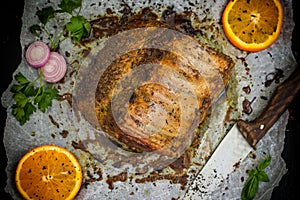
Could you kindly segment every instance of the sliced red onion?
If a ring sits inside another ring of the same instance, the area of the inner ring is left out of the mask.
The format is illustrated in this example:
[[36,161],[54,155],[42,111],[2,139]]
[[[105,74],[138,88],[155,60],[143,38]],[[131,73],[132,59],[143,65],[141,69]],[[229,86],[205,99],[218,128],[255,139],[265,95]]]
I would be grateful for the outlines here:
[[48,61],[50,56],[50,49],[46,43],[39,41],[37,41],[30,44],[26,51],[26,55],[25,56],[27,61],[29,65],[36,68],[44,66]]
[[66,62],[63,56],[56,52],[51,52],[50,55],[50,57],[48,61],[41,69],[43,73],[43,77],[45,81],[53,83],[60,81],[64,76],[66,73],[67,68],[66,63]]

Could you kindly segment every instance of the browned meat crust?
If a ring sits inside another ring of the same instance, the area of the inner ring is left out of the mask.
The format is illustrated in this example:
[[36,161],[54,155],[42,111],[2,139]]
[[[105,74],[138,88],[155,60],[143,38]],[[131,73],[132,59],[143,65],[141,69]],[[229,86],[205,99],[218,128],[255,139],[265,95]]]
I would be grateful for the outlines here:
[[[203,123],[209,109],[213,102],[224,89],[230,79],[230,72],[234,64],[231,58],[200,43],[191,58],[185,58],[174,52],[158,49],[145,48],[134,50],[122,55],[117,55],[115,60],[100,77],[95,97],[95,109],[100,128],[110,136],[113,141],[130,150],[141,151],[164,151],[177,152],[178,148],[182,150],[189,140],[193,139],[194,129]],[[160,18],[148,9],[144,9],[137,15],[126,14],[120,19],[114,16],[104,17],[92,22],[93,30],[93,38],[110,36],[129,29],[145,27],[158,27],[169,28],[191,36],[198,34],[201,31],[193,29],[190,19],[191,12],[180,16],[171,10],[166,10]],[[187,48],[181,37],[173,37],[170,41],[172,46],[180,52]],[[191,116],[183,116],[184,112],[189,112]],[[160,80],[166,84],[159,84]],[[184,95],[189,98],[182,99]]]
[[[180,106],[178,94],[172,90],[180,84],[176,78],[171,78],[175,83],[169,83],[168,87],[151,80],[163,80],[163,77],[169,72],[170,68],[179,74],[193,86],[198,102],[196,110],[199,124],[203,123],[207,112],[214,98],[219,95],[224,85],[228,82],[230,70],[234,63],[227,56],[217,53],[211,49],[206,49],[209,53],[210,57],[213,62],[218,63],[218,70],[216,76],[222,73],[222,86],[214,83],[207,83],[207,80],[203,77],[198,69],[185,62],[185,59],[173,53],[155,49],[142,49],[133,51],[119,57],[115,61],[103,74],[98,85],[96,95],[96,114],[101,128],[107,133],[112,136],[118,141],[123,143],[132,148],[147,151],[159,150],[171,145],[175,147],[179,147],[181,142],[189,138],[194,133],[185,132],[180,132],[181,128],[190,126],[194,119],[182,119],[181,114],[185,110]],[[128,107],[124,107],[124,103],[116,104],[112,104],[113,96],[117,96],[121,99],[128,99]],[[143,81],[142,85],[134,89],[130,98],[126,96],[134,84]],[[136,74],[128,75],[132,71],[144,66],[141,74]],[[119,84],[124,77],[131,80],[126,83]],[[188,130],[191,132],[195,130]]]

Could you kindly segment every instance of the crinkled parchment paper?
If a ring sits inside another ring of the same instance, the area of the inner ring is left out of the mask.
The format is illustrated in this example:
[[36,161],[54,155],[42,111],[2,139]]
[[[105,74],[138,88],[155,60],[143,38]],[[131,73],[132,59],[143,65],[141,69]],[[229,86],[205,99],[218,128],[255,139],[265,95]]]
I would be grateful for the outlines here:
[[[248,53],[240,51],[232,46],[224,36],[220,22],[222,12],[227,2],[226,0],[214,1],[171,1],[165,0],[157,1],[115,1],[99,2],[93,1],[83,1],[82,14],[88,19],[93,19],[105,13],[108,7],[117,15],[125,2],[132,8],[132,12],[139,12],[143,7],[151,6],[155,12],[160,13],[168,6],[174,5],[175,12],[181,12],[187,9],[197,14],[193,17],[199,22],[192,25],[201,30],[203,35],[197,39],[231,57],[235,63],[228,89],[215,104],[200,135],[201,143],[192,160],[190,167],[187,171],[187,180],[189,184],[204,164],[217,145],[227,133],[229,127],[239,118],[251,120],[258,116],[267,104],[272,93],[278,84],[274,80],[269,87],[265,87],[266,77],[275,72],[279,69],[283,71],[284,77],[280,79],[280,83],[291,74],[296,64],[291,50],[291,39],[293,27],[292,14],[292,0],[283,1],[285,12],[285,20],[280,38],[269,48],[257,53]],[[12,94],[10,88],[14,81],[2,95],[2,103],[7,109],[8,114],[4,136],[4,143],[8,159],[6,171],[8,176],[6,190],[15,199],[20,199],[14,184],[14,174],[17,163],[23,154],[32,148],[44,144],[56,144],[67,148],[77,156],[83,168],[84,176],[84,184],[76,199],[161,199],[184,198],[184,194],[187,187],[183,188],[181,184],[162,179],[151,182],[136,183],[148,174],[132,176],[129,171],[118,181],[111,182],[110,176],[120,175],[119,169],[114,169],[110,163],[101,162],[101,152],[97,152],[99,147],[87,143],[84,147],[85,151],[75,146],[76,141],[78,146],[79,142],[87,138],[96,137],[97,131],[85,120],[74,115],[74,111],[71,101],[53,101],[53,106],[45,113],[38,111],[32,115],[30,121],[21,127],[11,113],[11,107],[13,103]],[[246,170],[252,168],[268,155],[272,155],[272,164],[266,169],[271,182],[260,184],[256,199],[270,199],[273,188],[279,183],[281,178],[287,171],[281,155],[284,143],[285,129],[287,123],[288,113],[286,112],[259,143],[257,147],[223,183],[220,187],[209,196],[202,198],[215,199],[240,199],[241,190],[247,177]],[[91,57],[82,58],[83,47],[74,45],[70,40],[66,40],[60,47],[59,51],[64,55],[68,63],[68,72],[63,82],[56,85],[61,95],[66,97],[75,92],[77,82],[80,78],[80,69],[88,68],[92,62],[90,58],[96,55],[105,45],[105,39],[89,43]],[[22,22],[21,42],[23,49],[23,54],[26,46],[37,39],[28,31],[29,27],[37,22],[36,9],[51,5],[57,9],[57,1],[44,1],[26,0]],[[22,72],[28,79],[33,80],[37,75],[36,70],[27,66],[24,57],[15,73]],[[59,21],[50,21],[49,28],[56,35],[69,18],[67,14],[58,14]],[[242,104],[246,98],[251,102],[252,111],[249,115],[244,113]],[[251,93],[245,92],[242,88],[251,88]],[[40,37],[47,43],[47,36]],[[64,53],[68,51],[68,56]]]

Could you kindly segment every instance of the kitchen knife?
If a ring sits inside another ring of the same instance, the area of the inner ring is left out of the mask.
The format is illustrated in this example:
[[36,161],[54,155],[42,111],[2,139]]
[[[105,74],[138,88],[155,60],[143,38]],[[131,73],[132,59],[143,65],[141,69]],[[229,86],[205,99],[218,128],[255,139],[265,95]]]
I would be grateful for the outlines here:
[[209,159],[188,188],[186,193],[183,199],[200,199],[204,196],[207,196],[217,188],[235,168],[250,152],[251,150],[256,149],[256,145],[259,141],[268,131],[284,112],[296,96],[300,89],[300,67],[298,61],[298,65],[290,77],[276,88],[272,97],[266,108],[258,118],[251,122],[247,122],[243,120],[238,120],[217,147]]

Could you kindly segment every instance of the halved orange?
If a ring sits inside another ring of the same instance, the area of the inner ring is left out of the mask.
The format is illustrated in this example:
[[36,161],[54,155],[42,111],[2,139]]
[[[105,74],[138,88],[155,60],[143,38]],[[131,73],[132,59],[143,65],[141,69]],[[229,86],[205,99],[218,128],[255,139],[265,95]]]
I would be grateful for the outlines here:
[[284,19],[284,10],[280,0],[230,0],[227,4],[223,12],[222,17],[222,23],[225,34],[231,43],[240,49],[252,52],[256,52],[265,49],[271,45],[276,41],[280,34],[282,27]]
[[66,149],[55,145],[43,145],[35,148],[23,155],[18,164],[16,171],[15,180],[17,188],[22,196],[26,199],[51,199],[55,200],[62,199],[66,200],[69,199],[73,199],[77,194],[81,187],[82,181],[82,172],[80,164],[74,155]]

